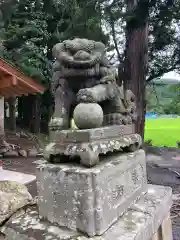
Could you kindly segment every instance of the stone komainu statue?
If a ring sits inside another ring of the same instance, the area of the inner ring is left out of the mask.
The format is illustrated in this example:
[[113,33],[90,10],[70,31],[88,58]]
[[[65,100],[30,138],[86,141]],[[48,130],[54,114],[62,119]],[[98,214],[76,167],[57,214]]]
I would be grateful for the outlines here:
[[68,129],[70,126],[70,121],[72,118],[74,109],[77,104],[82,102],[87,103],[98,103],[102,108],[104,116],[103,125],[121,125],[132,124],[136,119],[136,113],[135,96],[130,90],[124,91],[123,86],[119,87],[116,83],[117,78],[116,69],[109,64],[106,55],[106,49],[104,44],[100,42],[96,42],[91,40],[76,38],[72,40],[67,40],[57,44],[53,48],[53,55],[56,60],[53,65],[52,88],[55,100],[55,107],[54,114],[49,125],[51,129]]

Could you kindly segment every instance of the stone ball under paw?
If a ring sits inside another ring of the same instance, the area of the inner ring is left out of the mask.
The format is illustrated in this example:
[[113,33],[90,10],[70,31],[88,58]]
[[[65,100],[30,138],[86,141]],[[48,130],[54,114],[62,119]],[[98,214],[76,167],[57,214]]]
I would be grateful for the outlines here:
[[101,126],[103,122],[103,111],[100,105],[96,103],[79,103],[74,110],[73,116],[75,124],[79,129],[83,129],[96,128]]

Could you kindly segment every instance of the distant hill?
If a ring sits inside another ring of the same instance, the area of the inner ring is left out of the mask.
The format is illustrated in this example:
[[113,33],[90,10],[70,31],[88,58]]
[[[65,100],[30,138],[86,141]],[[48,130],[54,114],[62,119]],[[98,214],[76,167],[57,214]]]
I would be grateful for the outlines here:
[[151,84],[148,84],[146,88],[147,109],[147,111],[149,111],[163,113],[164,106],[169,104],[171,101],[176,95],[176,93],[173,93],[170,89],[171,86],[178,83],[177,81],[173,81],[169,80],[170,81],[165,80],[167,81],[161,81],[151,82]]
[[180,83],[180,80],[179,79],[167,78],[158,78],[160,79],[155,79],[151,81],[151,85],[152,84],[160,85],[158,84],[168,85],[169,83],[169,85],[173,84],[177,84]]
[[172,72],[165,73],[162,77],[158,78],[155,79],[150,82],[152,83],[159,84],[157,83],[164,84],[176,84],[180,83],[180,74],[174,71],[170,71]]
[[172,92],[170,88],[174,85],[179,83],[180,85],[180,74],[179,74],[176,72],[172,71],[163,75],[161,78],[157,78],[151,81],[146,87],[146,91],[147,107],[147,111],[151,112],[164,113],[165,106],[167,106],[176,95],[176,93]]

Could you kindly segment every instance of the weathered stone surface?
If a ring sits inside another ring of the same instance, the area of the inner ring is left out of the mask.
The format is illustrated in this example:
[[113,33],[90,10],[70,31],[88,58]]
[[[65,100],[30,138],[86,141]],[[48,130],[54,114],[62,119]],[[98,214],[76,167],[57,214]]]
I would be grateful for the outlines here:
[[71,142],[80,143],[89,142],[89,141],[102,139],[113,138],[114,138],[125,135],[134,134],[135,132],[135,126],[133,125],[112,125],[114,126],[109,126],[91,129],[84,129],[78,130],[80,129],[74,130],[69,130],[55,131],[51,131],[51,140],[55,141],[56,142],[60,142],[73,143]]
[[0,230],[2,233],[6,234],[8,240],[68,240],[81,235],[80,233],[69,230],[65,228],[60,228],[55,224],[51,224],[50,222],[41,220],[40,219],[38,215],[37,207],[36,206],[32,206],[22,213],[17,214],[10,219]]
[[0,182],[5,181],[16,181],[16,183],[25,184],[25,185],[32,182],[36,180],[36,176],[34,175],[22,173],[20,172],[12,171],[4,169],[1,166],[0,171]]
[[22,149],[18,151],[19,156],[26,157],[27,157],[27,151]]
[[14,213],[19,209],[33,202],[33,200],[25,185],[11,181],[0,181],[0,224],[1,224],[6,220]]
[[39,153],[37,149],[35,148],[31,149],[28,151],[28,156],[31,157],[36,157]]
[[50,223],[39,219],[38,214],[36,209],[32,208],[27,212],[23,215],[11,218],[4,226],[1,231],[6,234],[8,240],[28,240],[26,239],[35,240],[113,240],[150,240],[159,227],[163,220],[168,214],[172,204],[172,190],[168,187],[148,185],[147,193],[140,198],[128,211],[126,214],[125,214],[105,233],[102,236],[98,237],[89,238],[77,232],[70,231],[65,228],[61,228],[56,225]]
[[7,239],[4,234],[0,232],[0,240],[7,240]]
[[142,193],[146,187],[146,169],[145,154],[143,150],[140,150],[135,152],[127,154],[117,154],[110,156],[105,156],[103,161],[101,161],[96,167],[89,169],[74,164],[49,164],[45,162],[44,164],[39,164],[37,175],[39,198],[39,209],[40,215],[46,218],[51,222],[56,222],[61,226],[65,226],[73,230],[77,229],[89,235],[89,236],[100,235],[108,229],[137,199]]
[[[115,67],[111,65],[107,58],[106,46],[102,43],[86,39],[76,38],[72,40],[65,40],[62,42],[55,45],[52,50],[53,55],[57,60],[53,63],[52,74],[52,92],[54,95],[54,112],[49,125],[50,130],[54,131],[68,128],[74,108],[74,103],[98,103],[102,107],[104,115],[103,125],[123,125],[135,123],[137,120],[137,113],[135,97],[131,90],[124,89],[123,85],[119,86],[117,85],[118,75]],[[89,122],[88,118],[84,119]]]
[[121,152],[125,149],[129,151],[134,151],[140,148],[142,142],[141,135],[133,133],[134,131],[134,125],[118,126],[114,125],[114,126],[94,129],[78,130],[66,130],[58,132],[51,132],[51,139],[55,139],[45,147],[44,152],[44,158],[53,163],[57,163],[64,162],[65,158],[67,163],[67,161],[72,161],[72,157],[73,158],[78,156],[82,165],[89,167],[95,166],[99,161],[99,154],[105,154],[110,152],[119,151]]
[[18,151],[14,151],[16,150],[12,151],[8,151],[3,154],[5,158],[6,157],[18,157],[19,156]]
[[96,103],[79,103],[75,108],[73,114],[73,118],[76,125],[79,129],[87,129],[96,128],[101,126],[103,122],[103,111],[100,105]]

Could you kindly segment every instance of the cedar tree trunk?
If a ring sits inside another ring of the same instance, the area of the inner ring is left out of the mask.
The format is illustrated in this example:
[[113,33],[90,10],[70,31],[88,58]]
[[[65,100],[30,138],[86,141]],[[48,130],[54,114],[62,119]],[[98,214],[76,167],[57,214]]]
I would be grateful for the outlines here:
[[[144,133],[145,111],[146,107],[145,98],[145,84],[147,71],[148,53],[148,9],[144,9],[143,11],[147,11],[143,20],[143,16],[137,16],[141,19],[137,20],[135,17],[127,21],[126,30],[126,37],[125,64],[124,68],[125,72],[125,82],[124,80],[125,89],[131,89],[136,96],[137,112],[138,117],[136,127],[136,132],[140,134],[144,139]],[[138,0],[127,0],[127,6],[128,12],[136,8]],[[138,1],[140,2],[144,0],[140,0]]]

